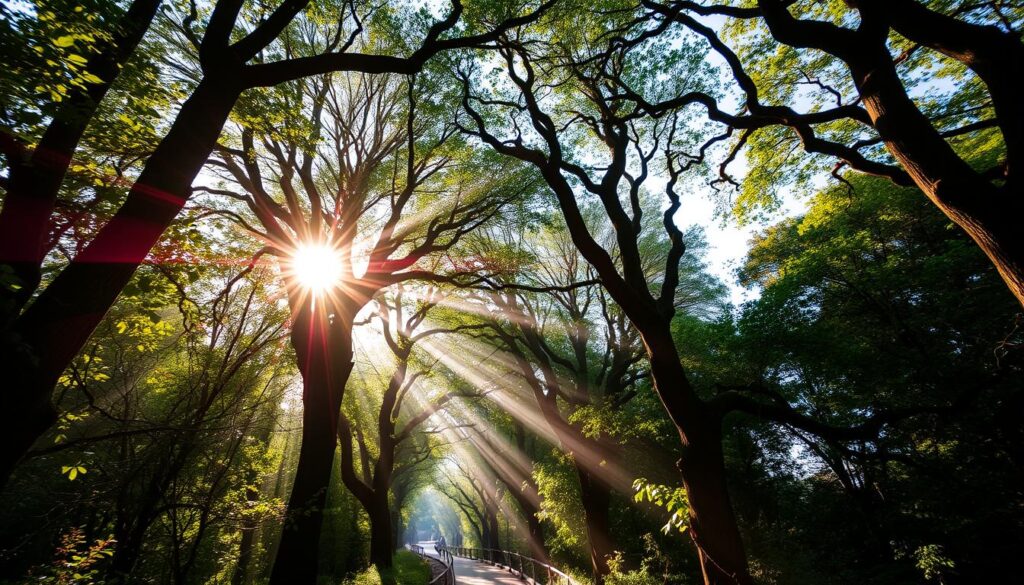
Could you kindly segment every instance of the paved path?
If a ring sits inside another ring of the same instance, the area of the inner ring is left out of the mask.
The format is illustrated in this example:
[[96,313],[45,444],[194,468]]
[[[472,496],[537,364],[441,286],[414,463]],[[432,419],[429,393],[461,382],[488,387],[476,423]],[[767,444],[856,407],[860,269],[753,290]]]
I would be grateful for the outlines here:
[[[524,582],[506,570],[484,563],[460,557],[454,557],[456,581],[457,585],[523,585]],[[437,554],[433,542],[422,542],[418,544],[423,547],[425,553],[436,558]]]

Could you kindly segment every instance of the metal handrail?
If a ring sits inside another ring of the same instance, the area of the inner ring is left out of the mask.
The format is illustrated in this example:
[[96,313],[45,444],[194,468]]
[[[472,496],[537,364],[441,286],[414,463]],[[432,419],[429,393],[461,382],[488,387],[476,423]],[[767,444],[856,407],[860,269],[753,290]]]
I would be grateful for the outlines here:
[[454,559],[452,554],[447,547],[439,547],[435,549],[438,553],[438,557],[434,557],[425,553],[423,546],[414,544],[410,544],[406,546],[413,552],[425,559],[437,561],[441,563],[445,568],[440,574],[429,582],[429,585],[456,585],[456,579],[454,569]]
[[548,564],[517,552],[493,549],[468,548],[464,547],[450,547],[455,556],[486,562],[503,567],[523,580],[529,579],[533,583],[539,585],[581,585],[567,574]]

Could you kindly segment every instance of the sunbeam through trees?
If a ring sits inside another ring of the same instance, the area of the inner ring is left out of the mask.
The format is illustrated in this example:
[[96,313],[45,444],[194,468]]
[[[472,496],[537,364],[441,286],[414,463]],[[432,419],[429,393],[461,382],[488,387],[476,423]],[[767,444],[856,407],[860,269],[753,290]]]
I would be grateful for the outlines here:
[[418,0],[0,0],[0,492],[0,583],[308,585],[759,585],[962,584],[1006,581],[1024,552],[1024,202],[1019,185],[1024,119],[1013,85],[1024,69],[1024,3],[921,0]]

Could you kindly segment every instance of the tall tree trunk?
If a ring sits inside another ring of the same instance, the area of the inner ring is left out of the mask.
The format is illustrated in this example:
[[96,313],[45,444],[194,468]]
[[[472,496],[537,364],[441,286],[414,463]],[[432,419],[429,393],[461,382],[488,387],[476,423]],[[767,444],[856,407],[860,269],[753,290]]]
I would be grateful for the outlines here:
[[690,505],[690,530],[697,547],[705,585],[750,585],[752,581],[747,568],[747,560],[726,484],[721,432],[722,418],[699,399],[687,379],[667,324],[657,327],[653,326],[641,329],[650,360],[652,381],[666,410],[679,432],[683,454],[678,465]]
[[483,497],[483,522],[484,534],[486,542],[482,546],[488,549],[501,550],[500,526],[498,517],[499,505],[499,500],[497,496],[497,491],[494,486],[482,485],[481,494]]
[[392,433],[393,429],[392,414],[393,402],[384,400],[385,409],[380,412],[383,417],[386,413],[387,422],[381,422],[380,453],[374,471],[372,497],[371,505],[367,509],[371,524],[371,538],[370,561],[379,568],[389,568],[393,565],[394,541],[392,515],[389,498],[392,481],[396,446]]
[[492,548],[491,526],[489,522],[489,517],[486,510],[482,515],[479,532],[478,536],[480,540],[480,547],[484,549]]
[[45,243],[50,231],[50,219],[56,203],[59,190],[78,144],[104,97],[150,26],[161,0],[135,0],[117,23],[110,39],[87,62],[85,71],[103,81],[81,88],[72,88],[35,148],[10,158],[9,181],[0,215],[0,264],[10,266],[21,287],[15,290],[0,286],[0,306],[6,314],[0,321],[0,327],[7,327],[39,285],[41,264],[46,253]]
[[375,494],[374,505],[367,510],[370,522],[371,531],[370,554],[370,562],[379,569],[390,568],[393,564],[394,545],[392,531],[392,517],[390,508],[387,501],[387,492],[383,494]]
[[353,355],[351,341],[352,314],[344,310],[337,310],[331,319],[323,299],[302,305],[293,324],[291,337],[303,379],[303,418],[302,441],[296,474],[287,508],[287,517],[269,582],[277,584],[311,584],[316,582],[323,515],[335,459],[339,413],[345,385],[353,367]]
[[495,550],[501,550],[500,526],[498,518],[496,507],[488,507],[486,513],[486,520],[488,527],[488,539],[487,548]]
[[0,441],[5,446],[0,452],[0,482],[6,483],[13,468],[33,444],[58,418],[50,397],[57,380],[81,349],[134,273],[186,202],[192,181],[206,161],[241,90],[213,75],[218,81],[204,80],[182,107],[172,127],[153,153],[120,209],[91,242],[56,278],[15,323],[16,350],[0,352],[0,369],[7,374],[0,395]]
[[584,510],[584,519],[586,526],[589,544],[592,575],[595,585],[602,585],[610,570],[608,560],[614,553],[614,545],[611,537],[609,513],[611,498],[611,491],[608,485],[579,465],[576,469],[580,484],[581,503]]
[[[529,536],[530,554],[536,559],[546,563],[550,560],[543,531],[543,526],[538,516],[540,511],[534,501],[524,493],[522,484],[518,486],[508,486],[510,491],[517,502],[526,519]],[[529,456],[532,461],[534,457],[533,450],[526,445],[526,432],[525,427],[522,423],[514,421],[514,433],[515,443],[519,453]],[[534,496],[539,499],[539,492],[536,483],[528,470],[523,470],[525,476],[524,481]]]
[[396,504],[396,509],[390,511],[391,520],[392,550],[396,550],[405,543],[405,526],[401,519],[401,506]]

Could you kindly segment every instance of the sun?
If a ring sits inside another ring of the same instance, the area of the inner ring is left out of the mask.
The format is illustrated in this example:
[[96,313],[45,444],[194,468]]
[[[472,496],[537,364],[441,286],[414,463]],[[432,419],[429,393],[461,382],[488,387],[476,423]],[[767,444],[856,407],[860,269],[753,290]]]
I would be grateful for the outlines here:
[[335,286],[341,277],[341,259],[336,249],[324,244],[303,244],[296,248],[291,259],[291,272],[301,286],[315,292],[321,292]]

